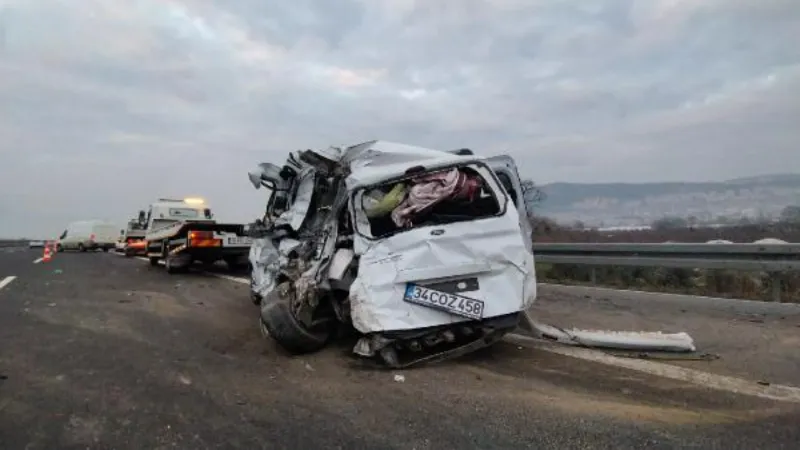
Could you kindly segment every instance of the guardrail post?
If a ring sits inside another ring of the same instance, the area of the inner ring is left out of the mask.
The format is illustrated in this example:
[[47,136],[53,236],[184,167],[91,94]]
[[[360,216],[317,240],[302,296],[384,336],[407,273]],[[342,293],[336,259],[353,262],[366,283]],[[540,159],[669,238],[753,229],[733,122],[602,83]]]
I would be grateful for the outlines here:
[[770,273],[771,295],[771,299],[773,302],[780,303],[781,301],[781,273],[777,272]]
[[597,279],[596,268],[595,266],[591,266],[590,271],[590,281],[592,285],[596,285],[597,283]]

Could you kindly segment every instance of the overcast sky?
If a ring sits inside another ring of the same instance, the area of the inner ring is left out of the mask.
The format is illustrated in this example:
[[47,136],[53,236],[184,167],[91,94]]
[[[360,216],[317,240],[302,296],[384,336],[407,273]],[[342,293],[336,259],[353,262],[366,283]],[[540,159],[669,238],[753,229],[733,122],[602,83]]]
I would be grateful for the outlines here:
[[247,180],[246,171],[260,161],[281,161],[289,150],[382,139],[438,148],[470,147],[482,153],[507,152],[518,158],[523,175],[542,183],[554,181],[643,181],[720,179],[771,172],[800,171],[800,2],[796,0],[241,0],[0,0],[0,235],[40,235],[60,232],[71,219],[106,218],[122,222],[156,197],[199,195],[208,198],[222,220],[245,221],[259,216],[263,201]]

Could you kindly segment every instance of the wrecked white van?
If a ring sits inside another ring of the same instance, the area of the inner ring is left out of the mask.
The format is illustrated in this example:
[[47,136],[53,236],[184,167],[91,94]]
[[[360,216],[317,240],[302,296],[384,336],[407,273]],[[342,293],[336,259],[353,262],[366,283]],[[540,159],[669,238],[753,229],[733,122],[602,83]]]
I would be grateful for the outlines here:
[[521,315],[536,298],[536,283],[529,225],[517,170],[511,157],[482,158],[468,150],[442,151],[382,141],[372,141],[350,147],[292,152],[283,166],[263,163],[248,174],[253,185],[271,190],[264,218],[249,227],[254,241],[251,251],[251,297],[261,307],[260,322],[263,331],[291,353],[308,353],[322,348],[340,329],[353,327],[361,336],[353,351],[363,357],[377,357],[394,369],[460,355],[490,345],[517,326]]

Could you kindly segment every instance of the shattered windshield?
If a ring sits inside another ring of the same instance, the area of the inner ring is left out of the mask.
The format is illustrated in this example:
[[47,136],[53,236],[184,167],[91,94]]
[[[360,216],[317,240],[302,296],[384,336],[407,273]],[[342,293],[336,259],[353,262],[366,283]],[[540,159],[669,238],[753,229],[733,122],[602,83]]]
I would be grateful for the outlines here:
[[354,197],[356,212],[357,231],[364,236],[372,238],[382,238],[413,228],[486,218],[503,214],[506,197],[495,183],[489,183],[486,177],[491,177],[491,172],[482,165],[470,164],[463,166],[417,173],[412,176],[357,191]]

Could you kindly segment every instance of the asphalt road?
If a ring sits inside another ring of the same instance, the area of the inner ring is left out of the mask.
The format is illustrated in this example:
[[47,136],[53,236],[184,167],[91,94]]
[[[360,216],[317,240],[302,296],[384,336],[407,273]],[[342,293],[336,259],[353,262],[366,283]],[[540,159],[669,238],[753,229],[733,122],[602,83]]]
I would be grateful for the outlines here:
[[[9,276],[18,277],[0,289],[0,449],[203,449],[207,448],[366,449],[587,449],[656,448],[737,449],[796,448],[800,438],[800,404],[736,394],[506,342],[457,360],[400,373],[360,368],[353,361],[345,344],[305,357],[289,357],[260,335],[256,325],[256,310],[247,297],[247,285],[201,273],[171,275],[142,261],[109,254],[60,254],[49,263],[33,264],[41,252],[0,250],[0,281]],[[594,319],[577,296],[543,291],[536,312],[556,321],[577,317],[586,322],[602,322],[608,316],[610,328],[625,323],[630,306],[594,305],[598,317]],[[766,372],[786,383],[790,366],[749,371],[736,363],[700,362],[703,368],[758,378]],[[729,335],[737,333],[741,324],[709,313],[710,320],[725,320]],[[789,320],[784,318],[786,339],[796,339],[800,331]],[[727,340],[720,338],[714,343],[723,354]],[[778,357],[750,360],[759,365]]]

